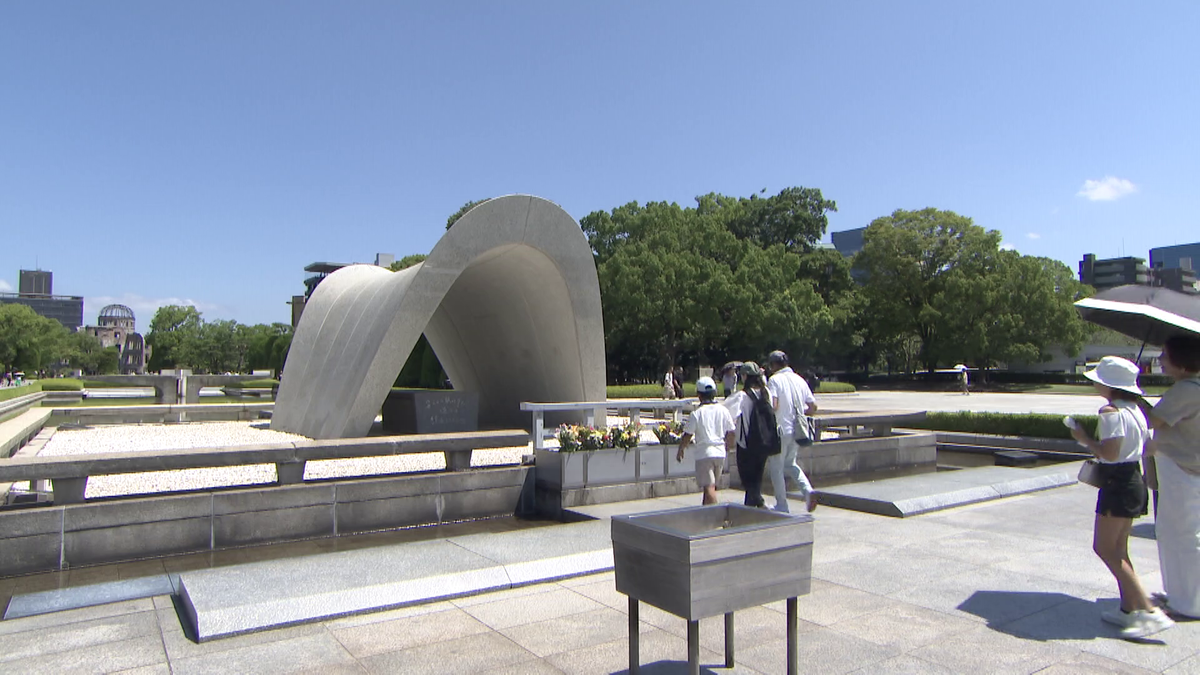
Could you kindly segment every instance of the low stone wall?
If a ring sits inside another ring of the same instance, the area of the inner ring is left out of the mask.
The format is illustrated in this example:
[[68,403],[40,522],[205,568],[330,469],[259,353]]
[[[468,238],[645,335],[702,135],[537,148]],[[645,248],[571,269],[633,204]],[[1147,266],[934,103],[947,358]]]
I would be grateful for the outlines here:
[[799,449],[799,462],[808,477],[815,482],[841,482],[896,470],[936,470],[936,433],[921,431],[902,431],[889,436],[855,438],[824,441]]
[[311,483],[293,486],[244,488],[188,494],[123,499],[68,506],[52,506],[0,512],[0,577],[169,555],[202,552],[258,544],[326,537],[477,518],[529,513],[533,511],[532,467],[506,467],[493,469]]
[[66,422],[91,425],[102,424],[143,424],[215,421],[250,421],[260,419],[260,413],[272,411],[274,403],[258,403],[196,404],[168,405],[109,406],[54,408],[53,412],[56,422]]

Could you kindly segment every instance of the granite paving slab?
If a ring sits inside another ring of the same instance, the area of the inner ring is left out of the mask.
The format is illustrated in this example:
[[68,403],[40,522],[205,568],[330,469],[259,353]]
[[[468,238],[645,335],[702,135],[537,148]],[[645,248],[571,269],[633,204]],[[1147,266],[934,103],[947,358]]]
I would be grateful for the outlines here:
[[470,595],[533,583],[608,570],[613,567],[607,522],[592,521],[537,529],[477,535],[326,553],[180,573],[179,590],[187,620],[199,641],[300,623]]
[[3,616],[5,620],[124,601],[172,594],[174,590],[170,577],[165,574],[51,590],[13,595]]
[[[1075,484],[1079,463],[1074,462],[1033,468],[999,467],[983,467],[937,472],[842,485],[818,490],[821,504],[875,514],[902,518],[1022,494]],[[797,499],[799,494],[788,494]]]

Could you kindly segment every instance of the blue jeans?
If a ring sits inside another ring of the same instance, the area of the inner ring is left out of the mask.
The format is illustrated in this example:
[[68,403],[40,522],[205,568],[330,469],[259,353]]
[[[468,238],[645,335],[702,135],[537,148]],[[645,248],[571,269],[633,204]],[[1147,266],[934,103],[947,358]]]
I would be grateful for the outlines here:
[[770,475],[775,497],[775,510],[786,513],[790,511],[787,499],[786,479],[790,478],[799,485],[798,491],[805,500],[813,490],[812,485],[803,471],[799,466],[797,460],[798,445],[795,439],[789,435],[784,435],[781,439],[782,448],[780,454],[768,457],[767,466],[768,474]]

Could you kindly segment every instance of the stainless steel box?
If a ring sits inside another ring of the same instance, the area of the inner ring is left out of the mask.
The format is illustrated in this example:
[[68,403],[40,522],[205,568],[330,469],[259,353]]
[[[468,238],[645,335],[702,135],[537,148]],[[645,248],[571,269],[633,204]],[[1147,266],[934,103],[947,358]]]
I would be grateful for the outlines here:
[[691,621],[807,594],[811,585],[813,522],[811,515],[791,515],[733,504],[723,504],[611,517],[616,587],[619,592]]

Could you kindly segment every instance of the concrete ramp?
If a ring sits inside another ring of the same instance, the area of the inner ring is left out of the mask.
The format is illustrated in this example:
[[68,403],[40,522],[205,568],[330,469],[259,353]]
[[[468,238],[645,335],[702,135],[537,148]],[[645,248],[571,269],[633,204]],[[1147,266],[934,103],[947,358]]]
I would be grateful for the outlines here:
[[1031,492],[1075,484],[1080,462],[1072,462],[1036,468],[983,467],[944,471],[818,489],[820,504],[892,517],[906,517]]
[[406,543],[181,573],[178,585],[186,620],[200,642],[249,632],[485,592],[604,571],[613,568],[608,522],[593,521],[510,532],[469,535],[419,543]]

